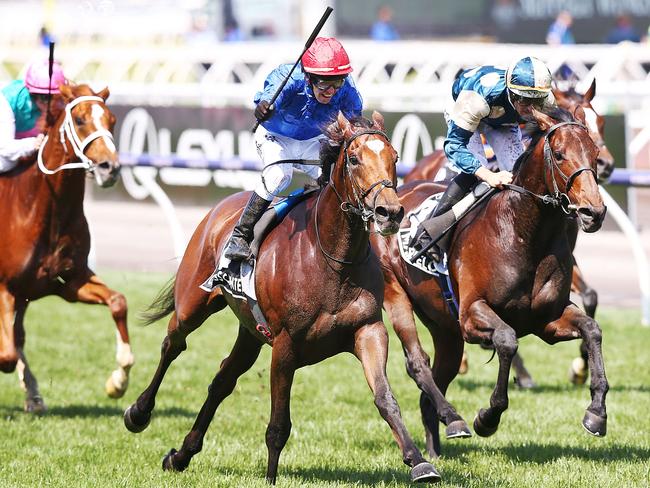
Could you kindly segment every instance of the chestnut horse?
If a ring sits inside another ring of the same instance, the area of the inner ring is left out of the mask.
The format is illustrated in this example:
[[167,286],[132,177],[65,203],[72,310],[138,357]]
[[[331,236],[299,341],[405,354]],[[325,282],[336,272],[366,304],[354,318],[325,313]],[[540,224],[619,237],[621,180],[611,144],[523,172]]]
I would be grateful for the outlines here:
[[[409,373],[418,383],[423,371],[429,370],[429,359],[419,343],[413,315],[414,311],[433,336],[435,355],[431,373],[442,394],[457,374],[463,350],[463,341],[494,346],[499,359],[499,373],[490,408],[480,410],[473,425],[477,434],[487,437],[496,431],[502,414],[508,406],[507,388],[511,362],[517,350],[517,338],[533,333],[550,344],[582,337],[589,352],[592,401],[583,420],[586,429],[596,435],[606,435],[605,397],[608,387],[605,376],[601,348],[601,334],[598,324],[570,301],[571,270],[573,262],[566,229],[570,219],[565,212],[575,213],[585,231],[594,232],[600,227],[606,210],[601,200],[595,176],[597,147],[587,135],[587,129],[564,110],[557,109],[549,114],[533,111],[538,129],[530,145],[515,167],[513,185],[472,210],[458,223],[450,244],[448,266],[453,290],[458,301],[459,319],[451,315],[437,280],[405,262],[400,256],[397,239],[371,238],[373,248],[380,258],[385,281],[384,306],[404,349]],[[426,198],[443,189],[440,185],[419,181],[402,186],[399,190],[400,201],[407,212],[417,208]],[[427,395],[422,392],[420,405],[427,436],[427,448],[431,456],[439,453],[438,423]]]
[[[316,363],[340,352],[352,352],[361,362],[379,412],[391,428],[413,479],[419,481],[440,479],[434,467],[426,462],[407,431],[386,377],[387,332],[382,321],[383,284],[378,259],[370,250],[368,222],[373,220],[382,236],[396,233],[404,213],[395,192],[397,155],[384,132],[383,117],[375,112],[371,123],[363,118],[351,124],[342,114],[326,131],[335,148],[331,151],[335,160],[329,185],[291,210],[287,217],[267,235],[257,257],[255,284],[257,301],[272,331],[271,390],[271,415],[266,434],[268,457],[266,480],[276,482],[280,454],[290,435],[290,395],[294,372],[301,367]],[[244,192],[226,198],[213,208],[196,229],[181,262],[174,285],[154,302],[158,309],[149,318],[153,321],[173,311],[162,347],[160,363],[150,384],[124,414],[125,425],[131,432],[140,432],[148,425],[155,402],[155,397],[170,363],[186,348],[186,337],[203,323],[208,316],[230,306],[240,322],[235,345],[211,383],[206,401],[179,451],[172,449],[163,460],[163,469],[177,471],[186,469],[194,455],[201,451],[204,436],[219,404],[234,390],[237,379],[254,364],[266,339],[258,330],[248,302],[237,299],[217,288],[208,294],[199,287],[210,275],[250,193]]]
[[129,369],[133,363],[126,321],[127,311],[125,296],[108,288],[88,266],[87,261],[90,245],[90,236],[83,208],[86,174],[93,176],[99,186],[108,187],[116,181],[120,167],[112,135],[115,118],[105,104],[109,89],[94,93],[87,85],[61,86],[61,95],[54,97],[51,107],[51,126],[37,156],[38,164],[21,164],[12,171],[0,176],[0,213],[3,217],[5,231],[0,234],[0,343],[0,370],[7,373],[17,369],[21,385],[26,392],[25,411],[44,411],[46,406],[39,392],[37,381],[30,369],[24,351],[25,340],[24,317],[29,302],[48,295],[57,295],[68,301],[108,305],[117,328],[117,355],[118,367],[107,380],[106,389],[109,396],[117,398],[123,395],[127,387]]
[[[584,94],[577,93],[573,87],[563,91],[554,87],[553,93],[558,106],[567,110],[571,113],[575,113],[579,106],[584,111],[586,125],[592,139],[599,149],[597,160],[597,174],[599,183],[605,183],[611,175],[615,165],[615,161],[604,141],[604,118],[596,113],[591,103],[596,93],[596,82],[594,78],[589,88]],[[405,184],[413,181],[424,180],[432,181],[448,161],[443,150],[437,150],[432,153],[420,159],[410,172],[402,179]],[[596,291],[588,285],[577,263],[574,258],[572,282],[572,291],[580,295],[585,310],[590,317],[595,317],[595,313],[598,299]],[[580,351],[582,356],[573,360],[569,373],[570,381],[576,384],[583,384],[588,376],[587,361],[587,352],[584,342],[581,342]],[[524,367],[522,359],[518,353],[513,360],[516,377],[520,386],[525,387],[533,387],[534,383],[528,372]],[[569,221],[567,229],[572,249],[575,248],[579,227],[577,220]],[[467,372],[467,360],[464,354],[460,372]]]

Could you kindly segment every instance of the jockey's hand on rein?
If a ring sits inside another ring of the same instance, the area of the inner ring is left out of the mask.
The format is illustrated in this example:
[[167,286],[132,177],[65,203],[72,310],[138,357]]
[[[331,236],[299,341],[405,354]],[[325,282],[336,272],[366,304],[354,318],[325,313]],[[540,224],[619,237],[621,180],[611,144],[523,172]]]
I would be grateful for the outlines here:
[[254,114],[257,120],[261,122],[271,117],[275,107],[265,100],[261,100],[257,105],[255,109]]

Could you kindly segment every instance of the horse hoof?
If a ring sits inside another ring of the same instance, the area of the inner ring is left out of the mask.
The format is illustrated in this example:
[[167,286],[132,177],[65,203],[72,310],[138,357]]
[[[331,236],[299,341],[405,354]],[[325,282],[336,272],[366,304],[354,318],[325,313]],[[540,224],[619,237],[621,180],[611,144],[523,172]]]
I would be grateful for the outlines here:
[[126,427],[130,432],[135,433],[139,433],[145,430],[149,424],[151,416],[151,414],[144,415],[139,411],[137,405],[133,404],[125,411],[124,416],[124,423]]
[[468,438],[472,436],[472,434],[469,428],[464,420],[457,420],[450,423],[446,428],[446,439],[464,438]]
[[595,414],[587,410],[583,419],[582,424],[585,429],[591,434],[595,436],[602,437],[606,435],[607,427],[607,417],[602,417]]
[[45,413],[47,411],[47,407],[43,399],[39,396],[26,400],[24,404],[24,412],[28,413],[41,414]]
[[482,437],[488,437],[494,434],[498,429],[498,424],[493,427],[486,425],[481,419],[481,414],[485,412],[485,410],[481,409],[475,418],[473,424],[474,430],[476,434]]
[[177,453],[176,449],[172,448],[163,459],[162,462],[162,469],[165,471],[182,471],[182,470],[175,467],[173,461],[173,456]]
[[115,383],[112,377],[110,375],[105,384],[105,390],[107,394],[110,398],[117,399],[121,398],[125,393],[127,389],[128,385],[128,378],[119,388]]
[[413,482],[425,482],[432,483],[439,482],[442,478],[433,465],[427,462],[422,462],[411,469],[411,478]]
[[584,359],[580,357],[576,357],[572,362],[569,372],[569,379],[571,383],[577,386],[583,385],[586,381],[588,376],[588,370],[585,363]]
[[514,378],[514,382],[517,387],[521,389],[532,389],[537,387],[536,383],[533,380],[530,376],[524,376],[522,377],[516,377]]

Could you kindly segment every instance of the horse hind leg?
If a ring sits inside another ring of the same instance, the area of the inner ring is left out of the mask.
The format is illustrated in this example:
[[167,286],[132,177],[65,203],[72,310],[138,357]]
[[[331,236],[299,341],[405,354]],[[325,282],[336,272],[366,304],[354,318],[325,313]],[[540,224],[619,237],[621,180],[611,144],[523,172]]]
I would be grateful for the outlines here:
[[[183,305],[182,311],[176,310],[172,315],[168,324],[167,334],[162,343],[160,360],[157,368],[150,383],[137,399],[124,413],[124,422],[127,429],[135,434],[141,432],[148,426],[155,403],[155,398],[168,368],[171,364],[187,347],[186,339],[188,335],[199,327],[206,320],[208,316],[226,307],[226,302],[222,295],[218,295],[208,307],[209,295],[193,286],[190,293],[194,293],[195,302]],[[177,299],[177,304],[181,302]],[[197,294],[197,290],[201,295]]]
[[230,395],[234,389],[238,378],[252,367],[258,357],[263,344],[257,339],[245,328],[240,323],[238,337],[229,356],[222,361],[219,371],[214,378],[208,389],[208,395],[191,430],[186,436],[180,450],[171,449],[164,459],[162,465],[164,470],[182,471],[187,468],[193,456],[201,451],[204,437],[218,407],[226,397]]
[[24,318],[28,302],[26,301],[17,305],[15,320],[15,333],[16,347],[18,355],[18,360],[16,369],[21,387],[25,392],[24,412],[28,413],[44,413],[47,409],[46,405],[40,393],[37,380],[30,368],[24,351],[25,343],[25,339]]
[[118,366],[110,375],[105,384],[105,389],[108,396],[112,398],[121,398],[127,390],[130,370],[134,363],[134,357],[130,346],[127,322],[127,304],[124,295],[107,287],[105,283],[96,275],[90,274],[86,281],[79,286],[74,281],[64,286],[60,293],[63,298],[71,302],[79,302],[91,304],[102,304],[108,306],[116,326],[116,359]]
[[[581,297],[584,309],[587,315],[591,318],[595,318],[596,309],[598,304],[598,296],[596,291],[587,284],[577,263],[574,257],[574,264],[572,278],[572,291],[579,294]],[[589,376],[587,347],[583,339],[580,346],[580,356],[573,359],[569,371],[569,381],[575,385],[583,385]]]

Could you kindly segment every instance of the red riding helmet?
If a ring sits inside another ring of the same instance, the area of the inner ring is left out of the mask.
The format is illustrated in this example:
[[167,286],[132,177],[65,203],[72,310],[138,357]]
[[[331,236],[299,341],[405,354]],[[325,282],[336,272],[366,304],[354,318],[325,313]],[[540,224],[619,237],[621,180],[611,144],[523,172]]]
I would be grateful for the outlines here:
[[309,48],[304,54],[301,59],[303,68],[305,72],[320,76],[338,76],[347,74],[353,71],[350,62],[348,55],[339,41],[334,38],[317,37]]

